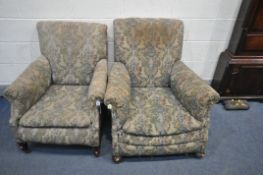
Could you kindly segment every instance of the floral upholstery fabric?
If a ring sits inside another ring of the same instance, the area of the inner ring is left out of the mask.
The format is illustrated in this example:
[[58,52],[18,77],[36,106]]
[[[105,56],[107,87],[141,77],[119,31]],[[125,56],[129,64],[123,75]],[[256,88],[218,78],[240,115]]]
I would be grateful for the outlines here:
[[148,146],[163,146],[168,145],[181,144],[191,142],[200,141],[204,140],[204,136],[205,132],[203,131],[206,129],[203,129],[199,130],[178,134],[176,134],[165,136],[151,136],[149,137],[145,136],[141,136],[130,134],[125,133],[125,131],[121,132],[120,142],[125,144],[141,146],[143,145]]
[[97,122],[95,125],[92,125],[92,128],[31,128],[19,127],[17,131],[17,137],[22,140],[26,142],[33,142],[49,144],[55,144],[76,145],[84,145],[91,146],[96,147],[94,146],[99,146],[99,126]]
[[25,127],[34,127],[39,128],[37,127],[60,128],[70,128],[74,127],[76,128],[89,127],[91,123],[97,120],[98,114],[97,109],[89,106],[88,95],[89,86],[80,86],[58,85],[52,85],[41,99],[26,112],[20,120],[19,125]]
[[179,61],[174,64],[173,71],[171,77],[171,88],[176,96],[183,105],[191,114],[193,116],[197,119],[201,121],[203,121],[203,119],[208,117],[208,110],[210,110],[211,105],[215,103],[219,100],[220,97],[218,93],[205,82],[198,77],[195,73],[188,68],[185,64],[180,61]]
[[109,77],[106,95],[105,96],[105,101],[107,104],[111,104],[120,107],[125,105],[129,102],[130,98],[130,88],[131,90],[130,82],[130,78],[128,73],[125,67],[122,63],[115,62],[112,67]]
[[[209,112],[211,107],[219,98],[218,94],[180,61],[182,47],[183,33],[183,25],[181,21],[172,19],[147,19],[130,18],[126,19],[118,19],[114,21],[115,58],[119,63],[113,63],[120,65],[123,63],[125,67],[120,70],[112,69],[110,73],[105,98],[105,102],[107,105],[111,104],[112,130],[112,139],[113,155],[123,156],[146,155],[159,155],[170,154],[193,153],[197,152],[204,153],[208,140]],[[131,83],[129,88],[128,78],[127,73],[129,74]]]
[[180,144],[169,145],[161,146],[147,146],[141,145],[143,146],[132,145],[120,143],[119,146],[119,153],[117,153],[124,156],[145,155],[151,155],[149,156],[156,155],[165,155],[178,154],[193,153],[198,152],[202,152],[203,148],[204,142],[200,141],[195,141],[197,142],[191,142]]
[[5,90],[4,95],[6,99],[8,99],[11,104],[11,115],[10,122],[11,126],[17,126],[18,122],[18,121],[22,116],[45,92],[48,88],[51,82],[51,70],[48,61],[45,57],[41,56],[29,65],[29,67]]
[[96,100],[102,100],[105,94],[107,79],[107,62],[106,58],[107,48],[107,44],[106,25],[101,24],[78,22],[46,21],[37,23],[41,52],[42,56],[35,61],[9,86],[5,92],[5,97],[11,102],[11,114],[10,123],[14,128],[17,141],[22,142],[35,142],[57,144],[73,144],[95,146],[99,146],[100,142],[99,132],[100,132],[99,112],[96,106]]
[[107,84],[107,60],[105,59],[103,59],[98,62],[94,71],[93,77],[91,82],[89,88],[88,96],[89,100],[93,101],[98,100],[102,101],[104,98],[105,93]]
[[41,52],[45,57],[47,57],[50,63],[52,71],[52,77],[55,84],[70,84],[89,85],[92,77],[95,66],[98,61],[107,57],[107,35],[106,33],[107,29],[106,25],[102,24],[79,22],[64,22],[60,21],[56,22],[50,21],[46,21],[44,22],[39,22],[37,25],[38,32]]
[[173,65],[176,60],[180,59],[181,53],[183,34],[183,24],[181,21],[172,19],[156,19],[131,18],[127,19],[118,19],[114,21],[114,31],[115,53],[115,60],[124,63],[131,77],[131,82],[133,87],[169,87],[170,75]]
[[183,133],[197,130],[202,128],[202,124],[189,114],[184,108],[177,100],[170,89],[171,88],[132,88],[131,95],[132,98],[130,102],[129,111],[129,115],[128,119],[123,126],[124,132],[135,135],[152,136],[164,136]]

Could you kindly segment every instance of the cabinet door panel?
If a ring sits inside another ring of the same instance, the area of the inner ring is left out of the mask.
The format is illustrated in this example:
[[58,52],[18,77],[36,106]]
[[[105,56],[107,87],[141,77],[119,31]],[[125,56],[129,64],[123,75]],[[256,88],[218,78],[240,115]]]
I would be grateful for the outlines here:
[[258,31],[263,31],[263,1],[260,1],[258,5],[256,13],[254,23],[253,21],[252,29]]
[[235,95],[248,95],[246,96],[255,95],[263,95],[263,64],[262,66],[248,65],[241,65],[236,68],[236,72],[234,72],[232,87],[229,88],[236,94],[232,94]]
[[247,51],[254,51],[263,52],[263,35],[247,35],[244,46],[244,49],[242,50]]

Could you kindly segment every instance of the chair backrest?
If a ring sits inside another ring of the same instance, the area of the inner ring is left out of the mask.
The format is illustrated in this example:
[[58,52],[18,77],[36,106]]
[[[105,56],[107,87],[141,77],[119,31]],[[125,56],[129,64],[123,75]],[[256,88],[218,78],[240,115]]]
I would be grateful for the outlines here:
[[103,24],[89,23],[83,22],[49,21],[44,21],[37,24],[40,46],[41,53],[48,59],[51,67],[52,73],[52,79],[54,84],[88,85],[90,83],[93,73],[96,64],[99,60],[107,58],[107,26]]
[[174,19],[163,19],[141,18],[128,18],[124,19],[116,19],[114,22],[114,29],[115,61],[121,61],[126,67],[130,75],[132,86],[137,87],[167,87],[170,83],[170,75],[174,62],[180,59],[181,55],[183,36],[183,25],[182,21]]

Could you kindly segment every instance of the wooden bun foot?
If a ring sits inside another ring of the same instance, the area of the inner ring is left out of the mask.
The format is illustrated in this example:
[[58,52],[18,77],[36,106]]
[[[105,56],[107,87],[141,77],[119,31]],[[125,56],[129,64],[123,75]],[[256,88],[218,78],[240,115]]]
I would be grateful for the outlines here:
[[30,153],[30,151],[28,147],[28,144],[25,142],[17,142],[18,148],[25,153]]
[[95,157],[99,157],[100,155],[100,147],[94,147],[93,149],[93,153]]
[[120,156],[112,156],[112,161],[117,164],[121,162],[122,161],[122,157]]

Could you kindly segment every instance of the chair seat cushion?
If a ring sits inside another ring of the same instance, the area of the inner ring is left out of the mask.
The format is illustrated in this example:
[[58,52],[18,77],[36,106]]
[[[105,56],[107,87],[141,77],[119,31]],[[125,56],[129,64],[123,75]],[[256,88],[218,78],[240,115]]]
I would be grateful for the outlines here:
[[153,136],[151,137],[147,136],[143,136],[133,135],[125,133],[122,133],[122,135],[119,139],[119,142],[130,145],[145,146],[165,146],[179,144],[189,143],[191,142],[204,141],[204,142],[208,140],[207,132],[207,128],[203,128],[203,129],[195,131],[180,134],[165,136]]
[[123,126],[124,132],[135,135],[148,136],[165,136],[184,133],[201,129],[203,127],[201,123],[189,114],[188,112],[180,103],[169,88],[132,88],[131,93],[131,99],[129,107],[129,115],[128,119]]
[[57,127],[62,128],[85,127],[89,127],[94,120],[98,115],[95,107],[91,109],[88,104],[88,90],[89,86],[76,86],[56,85],[52,85],[47,91],[44,96],[41,97],[39,101],[28,110],[22,117],[19,122],[20,125],[24,127]]

